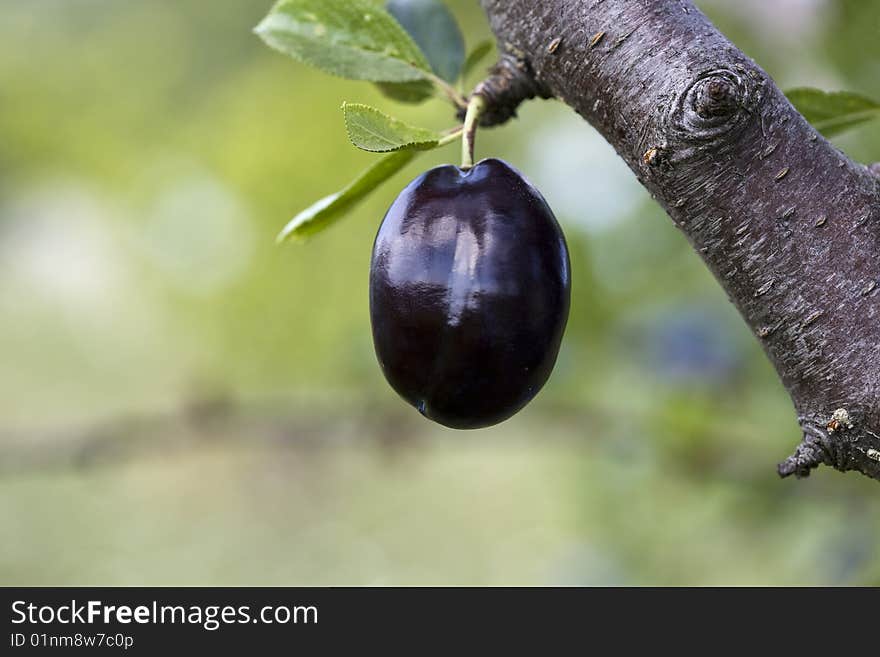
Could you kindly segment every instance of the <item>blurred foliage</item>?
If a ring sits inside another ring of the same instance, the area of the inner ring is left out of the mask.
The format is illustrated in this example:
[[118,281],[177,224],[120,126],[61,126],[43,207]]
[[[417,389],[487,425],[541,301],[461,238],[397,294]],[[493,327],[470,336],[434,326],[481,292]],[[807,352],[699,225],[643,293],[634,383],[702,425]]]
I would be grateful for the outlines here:
[[831,92],[810,88],[797,88],[785,91],[788,99],[803,116],[825,137],[829,137],[844,133],[866,122],[880,118],[880,103],[862,95],[849,92]]
[[[243,0],[140,0],[35,0],[0,4],[0,432],[0,584],[331,584],[350,583],[773,584],[880,584],[880,514],[870,501],[877,483],[824,469],[805,482],[779,481],[772,466],[791,451],[799,438],[790,403],[761,351],[697,256],[600,137],[561,104],[535,101],[522,108],[518,122],[479,135],[477,154],[503,157],[525,172],[548,197],[570,239],[574,288],[571,318],[559,363],[545,391],[518,417],[487,431],[462,433],[431,426],[407,410],[383,381],[371,350],[366,293],[370,248],[379,220],[398,188],[426,167],[458,158],[456,147],[425,154],[344,220],[306,245],[277,247],[273,239],[285,221],[316,198],[333,192],[375,160],[347,144],[340,101],[365,102],[419,125],[443,130],[455,122],[449,105],[396,106],[368,83],[345,82],[313,71],[267,49],[251,32],[270,4]],[[782,85],[849,90],[880,98],[880,3],[803,0],[730,3],[717,0],[698,4]],[[216,397],[250,419],[196,427],[187,419],[142,427],[135,418],[171,414]],[[880,160],[880,128],[871,123],[836,142],[859,161]],[[450,1],[470,48],[488,35],[486,21],[475,2]],[[41,458],[84,440],[110,457],[59,464]],[[146,448],[130,455],[124,447],[144,431]],[[96,444],[88,436],[107,425]]]

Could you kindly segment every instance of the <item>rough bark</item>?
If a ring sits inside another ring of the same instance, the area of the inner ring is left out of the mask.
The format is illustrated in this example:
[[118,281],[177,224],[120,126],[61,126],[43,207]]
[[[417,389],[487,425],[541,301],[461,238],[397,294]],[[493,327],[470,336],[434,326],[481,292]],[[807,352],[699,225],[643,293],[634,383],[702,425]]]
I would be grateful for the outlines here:
[[[505,57],[489,84],[495,109],[488,123],[509,117],[522,99],[536,95],[561,99],[592,124],[612,145],[697,250],[763,346],[793,400],[803,438],[795,453],[778,466],[780,475],[805,476],[820,463],[880,479],[880,180],[864,165],[853,162],[822,137],[795,110],[769,76],[722,35],[689,0],[481,0]],[[503,77],[515,69],[518,83],[503,85]]]

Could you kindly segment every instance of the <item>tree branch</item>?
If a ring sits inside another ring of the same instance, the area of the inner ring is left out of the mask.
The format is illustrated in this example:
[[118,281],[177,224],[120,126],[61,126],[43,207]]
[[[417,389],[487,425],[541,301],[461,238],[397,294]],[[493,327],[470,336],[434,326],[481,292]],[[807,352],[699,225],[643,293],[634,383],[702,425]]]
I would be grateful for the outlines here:
[[[723,36],[689,0],[481,0],[503,52],[519,62],[518,75],[532,77],[531,84],[518,83],[518,88],[561,99],[589,121],[612,145],[703,258],[764,347],[794,403],[804,438],[796,452],[779,466],[780,475],[806,476],[816,465],[825,464],[880,479],[880,180],[864,165],[852,162],[822,137],[799,115],[767,74]],[[497,116],[511,116],[516,94],[498,94],[508,106]]]

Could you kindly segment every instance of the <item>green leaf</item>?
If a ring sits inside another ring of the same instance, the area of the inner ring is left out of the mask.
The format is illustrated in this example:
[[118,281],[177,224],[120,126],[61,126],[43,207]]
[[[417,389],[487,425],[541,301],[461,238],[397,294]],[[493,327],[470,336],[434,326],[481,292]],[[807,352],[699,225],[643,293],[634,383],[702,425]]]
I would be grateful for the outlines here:
[[320,200],[298,214],[286,225],[277,238],[278,243],[288,240],[302,241],[326,228],[341,217],[377,187],[396,173],[412,160],[418,152],[413,150],[402,150],[390,153],[379,160],[342,190]]
[[344,78],[380,82],[405,82],[428,79],[432,75],[430,65],[413,40],[392,16],[369,0],[280,0],[254,31],[271,47],[299,61]]
[[464,40],[454,17],[443,2],[439,0],[388,0],[386,7],[419,46],[436,74],[447,81],[454,82],[460,74],[464,60]]
[[433,83],[423,80],[399,83],[389,83],[381,82],[375,84],[383,95],[399,102],[408,103],[420,103],[434,96],[436,92],[436,88]]
[[482,60],[492,51],[494,43],[490,40],[486,40],[481,42],[471,50],[466,59],[462,69],[461,77],[464,79],[468,77]]
[[372,107],[361,104],[343,103],[342,107],[349,140],[360,149],[372,152],[387,152],[401,150],[428,150],[437,147],[442,136],[434,131],[414,126],[387,115]]
[[855,93],[847,92],[827,92],[812,88],[796,88],[785,92],[788,98],[799,112],[822,134],[828,138],[860,124],[880,117],[880,103]]

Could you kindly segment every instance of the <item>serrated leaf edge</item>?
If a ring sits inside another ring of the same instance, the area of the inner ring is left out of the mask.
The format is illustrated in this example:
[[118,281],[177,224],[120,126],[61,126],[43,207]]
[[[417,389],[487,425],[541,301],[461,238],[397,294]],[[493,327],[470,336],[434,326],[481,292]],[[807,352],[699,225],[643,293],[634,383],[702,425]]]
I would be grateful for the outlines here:
[[[392,121],[398,122],[410,129],[431,131],[430,130],[409,124],[401,120],[386,114],[375,108],[366,104],[343,102],[341,107],[344,117],[348,139],[356,147],[367,152],[385,153],[403,150],[431,150],[439,145],[441,135],[437,134],[434,138],[427,140],[411,141],[400,144],[393,142],[388,142],[391,147],[384,149],[367,148],[355,142],[352,132],[349,117],[354,115],[349,114],[348,108],[358,108],[381,116]],[[364,129],[381,140],[388,141],[385,137],[370,130]]]

